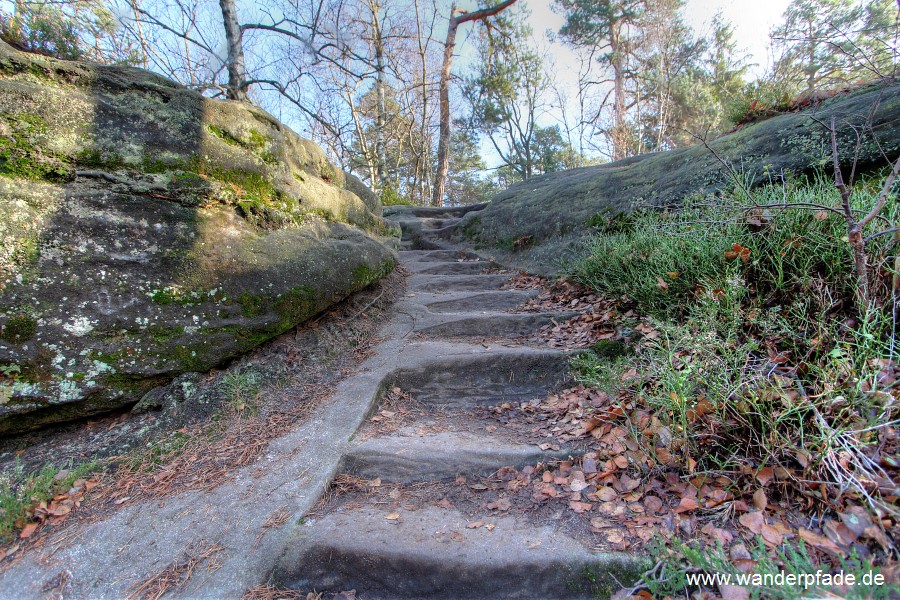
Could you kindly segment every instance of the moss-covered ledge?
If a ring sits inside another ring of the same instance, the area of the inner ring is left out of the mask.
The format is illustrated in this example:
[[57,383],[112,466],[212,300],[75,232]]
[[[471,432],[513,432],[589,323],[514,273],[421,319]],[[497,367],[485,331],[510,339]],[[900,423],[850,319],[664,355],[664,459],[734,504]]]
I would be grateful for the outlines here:
[[137,402],[144,393],[186,371],[205,371],[291,328],[388,273],[394,265],[397,231],[346,185],[363,193],[355,181],[329,162],[322,151],[258,108],[239,103],[212,101],[147,71],[62,61],[19,53],[0,42],[0,210],[7,217],[0,221],[0,435],[101,412]]

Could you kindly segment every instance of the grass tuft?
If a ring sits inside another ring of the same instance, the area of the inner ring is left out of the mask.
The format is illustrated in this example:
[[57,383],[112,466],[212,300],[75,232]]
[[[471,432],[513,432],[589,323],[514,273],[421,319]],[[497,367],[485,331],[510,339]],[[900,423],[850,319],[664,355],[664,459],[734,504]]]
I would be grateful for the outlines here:
[[87,478],[101,468],[100,463],[92,462],[76,465],[71,465],[66,469],[60,469],[48,464],[36,472],[26,473],[22,464],[17,462],[15,468],[0,474],[0,544],[12,541],[16,531],[20,530],[32,517],[33,510],[43,502],[48,502],[58,494],[68,491],[77,480]]
[[[588,254],[572,268],[575,279],[599,293],[620,298],[648,317],[652,333],[637,342],[635,357],[608,356],[604,348],[580,355],[571,363],[577,379],[615,396],[627,397],[649,410],[660,425],[654,435],[634,430],[634,441],[662,467],[688,479],[700,475],[753,484],[753,476],[764,468],[775,469],[782,498],[801,499],[825,513],[839,512],[856,502],[868,509],[876,522],[895,523],[900,515],[896,500],[900,461],[897,348],[893,279],[897,248],[888,236],[874,237],[867,246],[872,305],[859,307],[854,263],[843,217],[827,208],[841,205],[832,181],[824,178],[732,193],[709,202],[697,198],[678,211],[633,213],[626,219],[595,218],[598,233],[588,247]],[[650,592],[659,597],[685,590],[682,575],[691,569],[727,571],[708,547],[702,551],[683,545],[662,562],[674,572],[654,576]],[[852,207],[861,211],[873,205],[880,186],[875,178],[855,186]],[[815,571],[800,545],[779,554],[779,568]],[[865,236],[896,225],[900,215],[894,199]],[[762,573],[777,568],[765,548],[756,560]],[[847,569],[870,568],[870,564],[847,558]]]

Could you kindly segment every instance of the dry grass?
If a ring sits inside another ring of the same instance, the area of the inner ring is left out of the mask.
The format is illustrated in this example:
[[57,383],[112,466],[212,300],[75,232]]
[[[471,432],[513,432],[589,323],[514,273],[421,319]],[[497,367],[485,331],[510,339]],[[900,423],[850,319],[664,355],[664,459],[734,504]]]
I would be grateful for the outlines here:
[[186,491],[211,491],[226,481],[233,469],[247,465],[256,459],[272,439],[282,435],[311,411],[311,405],[302,405],[289,412],[274,413],[265,418],[257,417],[245,418],[239,415],[219,426],[218,431],[210,431],[205,423],[182,429],[186,442],[161,456],[146,452],[119,470],[116,475],[108,479],[96,499],[105,499],[117,505],[130,504],[146,498],[156,498]]
[[314,593],[304,594],[297,590],[281,588],[268,584],[261,584],[245,592],[241,600],[321,600],[322,595]]
[[72,578],[70,570],[64,569],[55,576],[50,579],[42,586],[41,591],[48,594],[47,596],[48,600],[62,600],[66,595],[65,593]]
[[351,474],[345,473],[338,474],[322,495],[319,500],[308,514],[315,515],[322,513],[327,505],[340,496],[359,492],[372,490],[371,482]]

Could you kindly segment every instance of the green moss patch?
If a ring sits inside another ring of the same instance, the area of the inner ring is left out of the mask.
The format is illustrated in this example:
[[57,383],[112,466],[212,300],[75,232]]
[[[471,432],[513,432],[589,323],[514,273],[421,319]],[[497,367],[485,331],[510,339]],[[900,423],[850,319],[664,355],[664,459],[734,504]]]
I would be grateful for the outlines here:
[[265,307],[265,299],[261,296],[256,295],[245,292],[238,297],[238,302],[242,308],[242,312],[245,317],[251,318],[263,314]]
[[286,329],[301,322],[314,315],[318,309],[318,304],[316,300],[316,293],[313,288],[306,286],[302,286],[291,289],[287,292],[281,295],[274,305],[275,309],[281,318],[281,323]]
[[34,317],[24,312],[20,312],[9,315],[0,328],[0,339],[13,343],[19,343],[27,341],[34,337],[37,327],[37,323]]
[[202,299],[195,294],[187,293],[179,287],[167,286],[168,287],[152,291],[149,295],[150,299],[155,303],[161,305],[177,304],[184,306],[192,306],[200,303]]
[[381,279],[391,273],[395,265],[393,260],[386,261],[380,268],[373,269],[364,263],[355,268],[352,274],[351,280],[355,289],[361,289],[376,281]]
[[2,129],[0,129],[0,175],[36,180],[65,181],[72,177],[72,168],[64,158],[42,151],[39,146],[40,139],[48,132],[46,122],[40,116],[28,113],[2,114]]
[[277,162],[277,156],[270,150],[271,140],[266,136],[260,132],[254,129],[250,129],[246,136],[242,138],[234,135],[230,132],[223,128],[212,124],[208,124],[206,129],[213,135],[229,145],[246,149],[250,151],[265,162],[271,164]]
[[462,232],[466,239],[472,241],[476,239],[478,235],[480,229],[481,221],[480,217],[477,216],[470,219],[462,229]]

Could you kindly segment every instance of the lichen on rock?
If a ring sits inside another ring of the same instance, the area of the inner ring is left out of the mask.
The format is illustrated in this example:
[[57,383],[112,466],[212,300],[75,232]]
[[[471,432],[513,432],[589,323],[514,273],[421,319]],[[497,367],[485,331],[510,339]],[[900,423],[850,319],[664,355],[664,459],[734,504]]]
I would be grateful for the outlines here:
[[7,216],[0,224],[0,435],[127,406],[184,372],[203,372],[291,328],[389,272],[396,262],[397,230],[381,218],[379,207],[353,193],[357,183],[328,161],[321,149],[261,110],[242,103],[209,100],[166,79],[142,70],[63,61],[21,53],[0,42],[0,210]]

